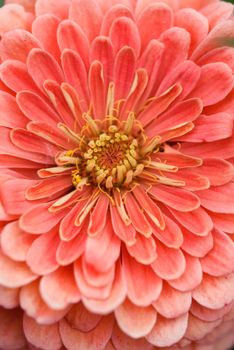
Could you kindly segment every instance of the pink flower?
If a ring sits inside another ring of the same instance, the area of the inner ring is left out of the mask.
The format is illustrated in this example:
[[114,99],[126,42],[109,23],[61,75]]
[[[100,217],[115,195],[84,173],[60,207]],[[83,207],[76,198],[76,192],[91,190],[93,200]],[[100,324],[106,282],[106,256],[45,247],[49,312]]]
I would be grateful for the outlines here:
[[234,192],[233,83],[234,49],[223,46],[223,38],[234,36],[234,22],[230,18],[234,5],[212,0],[167,0],[163,1],[139,0],[36,0],[32,30],[18,29],[6,32],[0,43],[1,66],[0,117],[0,200],[1,246],[0,261],[0,350],[31,349],[56,350],[142,350],[178,348],[204,350],[225,350],[233,344],[234,260]]

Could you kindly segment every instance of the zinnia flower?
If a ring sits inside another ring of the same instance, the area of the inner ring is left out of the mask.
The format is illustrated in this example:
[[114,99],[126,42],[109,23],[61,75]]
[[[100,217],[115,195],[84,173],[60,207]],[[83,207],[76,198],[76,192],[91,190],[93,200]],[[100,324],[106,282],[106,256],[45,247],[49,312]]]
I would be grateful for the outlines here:
[[233,88],[234,48],[222,46],[221,38],[234,36],[233,5],[214,0],[71,0],[36,0],[32,30],[20,29],[5,32],[0,43],[1,66],[0,117],[0,199],[1,244],[0,259],[0,345],[1,350],[33,349],[54,350],[129,350],[174,349],[225,350],[233,344],[234,262],[234,148],[233,125],[234,107]]

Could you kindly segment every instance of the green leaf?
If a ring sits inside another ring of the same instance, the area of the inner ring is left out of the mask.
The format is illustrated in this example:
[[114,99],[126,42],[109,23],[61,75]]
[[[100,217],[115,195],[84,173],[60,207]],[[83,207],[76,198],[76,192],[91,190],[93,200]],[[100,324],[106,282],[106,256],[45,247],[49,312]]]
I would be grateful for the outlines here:
[[4,0],[0,0],[0,7],[3,6]]

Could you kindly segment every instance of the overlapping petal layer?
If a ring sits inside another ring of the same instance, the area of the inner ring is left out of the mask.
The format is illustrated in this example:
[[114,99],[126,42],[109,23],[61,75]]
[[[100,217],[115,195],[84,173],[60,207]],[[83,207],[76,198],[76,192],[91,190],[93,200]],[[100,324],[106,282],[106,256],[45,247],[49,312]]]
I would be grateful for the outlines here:
[[[233,343],[234,261],[234,191],[233,84],[234,50],[226,45],[222,38],[234,36],[233,7],[221,1],[165,0],[104,0],[36,0],[34,9],[27,1],[11,1],[0,10],[0,31],[3,36],[0,42],[1,109],[0,114],[0,306],[0,350],[28,349],[57,350],[65,349],[124,350],[172,349],[225,350]],[[1,19],[9,11],[15,11],[15,20],[11,27]]]

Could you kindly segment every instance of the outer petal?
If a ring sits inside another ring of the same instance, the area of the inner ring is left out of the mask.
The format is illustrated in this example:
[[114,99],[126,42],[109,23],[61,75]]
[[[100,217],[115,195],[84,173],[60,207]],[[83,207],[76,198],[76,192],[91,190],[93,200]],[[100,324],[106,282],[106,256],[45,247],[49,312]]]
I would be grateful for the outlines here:
[[62,18],[67,18],[68,14],[68,9],[71,2],[71,0],[59,0],[61,1],[53,0],[39,0],[37,1],[36,2],[36,6],[35,8],[36,16],[38,16],[49,13],[59,17],[59,18],[64,19]]
[[22,317],[23,315],[20,309],[12,310],[8,310],[1,308],[0,309],[0,345],[1,349],[7,350],[11,350],[13,349],[17,350],[25,346],[26,346],[26,341],[22,326]]

